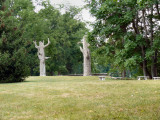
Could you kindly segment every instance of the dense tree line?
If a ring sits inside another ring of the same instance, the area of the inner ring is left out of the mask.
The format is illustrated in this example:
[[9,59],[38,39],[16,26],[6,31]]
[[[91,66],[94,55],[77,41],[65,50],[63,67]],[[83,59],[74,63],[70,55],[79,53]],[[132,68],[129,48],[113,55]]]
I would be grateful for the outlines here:
[[96,22],[94,25],[94,29],[89,35],[89,40],[92,45],[92,56],[94,56],[94,62],[103,63],[113,68],[117,69],[123,73],[122,75],[125,76],[127,71],[133,71],[131,72],[137,71],[137,74],[143,74],[151,78],[160,75],[160,46],[159,48],[160,42],[160,0],[88,0],[88,5],[92,14],[92,15],[96,17]]
[[31,0],[0,0],[0,78],[0,82],[14,82],[23,81],[26,76],[31,75],[39,75],[39,62],[37,54],[37,50],[34,46],[33,41],[43,41],[43,39],[46,44],[49,37],[51,43],[45,50],[47,56],[51,57],[47,62],[47,66],[48,75],[65,74],[82,73],[82,55],[79,49],[79,45],[77,44],[83,37],[84,33],[88,31],[85,27],[85,23],[84,23],[79,20],[75,19],[75,17],[79,12],[80,10],[74,7],[70,7],[63,15],[59,10],[55,8],[47,1],[42,2],[43,10],[42,8],[39,12],[35,12],[35,8]]
[[49,37],[51,44],[45,49],[46,56],[51,57],[46,62],[47,75],[67,74],[82,73],[82,65],[83,57],[78,44],[86,32],[88,32],[88,40],[90,44],[92,65],[92,72],[104,71],[108,71],[109,67],[111,72],[115,71],[117,72],[121,72],[123,77],[125,77],[127,73],[135,73],[140,75],[143,74],[151,78],[160,75],[160,46],[159,48],[160,40],[160,0],[87,0],[92,15],[96,17],[96,21],[93,26],[94,30],[90,32],[85,28],[85,24],[79,20],[75,19],[80,10],[74,7],[70,7],[63,15],[59,10],[54,7],[47,1],[42,2],[43,9],[35,13],[35,8],[31,0],[0,0],[0,78],[1,78],[0,82],[16,82],[23,81],[26,76],[31,75],[39,75],[39,62],[37,54],[37,50],[32,41],[44,41],[46,44]]

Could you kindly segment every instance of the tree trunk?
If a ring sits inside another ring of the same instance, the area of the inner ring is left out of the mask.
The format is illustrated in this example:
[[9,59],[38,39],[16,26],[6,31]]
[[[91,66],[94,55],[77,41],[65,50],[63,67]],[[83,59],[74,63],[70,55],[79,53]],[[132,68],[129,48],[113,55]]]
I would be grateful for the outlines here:
[[49,58],[50,57],[45,57],[45,55],[44,48],[48,46],[50,43],[49,38],[48,40],[48,44],[46,45],[44,45],[44,40],[42,43],[40,40],[39,45],[38,47],[35,41],[34,44],[35,42],[35,46],[38,50],[38,54],[37,52],[38,56],[38,57],[40,61],[40,76],[46,76],[46,69],[45,64],[45,60]]
[[158,0],[156,2],[156,7],[157,13],[160,17],[159,7],[159,4]]
[[152,61],[151,68],[152,78],[155,77],[157,77],[158,73],[157,72],[157,49],[154,54],[154,56],[152,56]]
[[[151,68],[152,78],[155,77],[157,77],[157,66],[156,68],[157,63],[157,59],[156,50],[153,55],[154,56],[151,56],[152,61]],[[153,32],[153,6],[151,7],[151,11],[150,24],[150,32],[151,36],[150,34],[151,38],[150,36],[151,45],[151,49],[153,46],[153,37],[154,39]]]
[[[148,74],[151,79],[151,76],[148,71],[147,66],[147,62],[145,52],[145,46],[143,46],[141,47],[142,51],[143,65],[143,72],[144,76],[148,76]],[[145,10],[146,9],[142,10],[142,19],[143,23],[144,27],[143,25],[144,29],[145,38],[146,44],[148,42],[147,37],[147,32],[148,34],[146,24],[145,14]]]
[[46,76],[45,61],[45,59],[40,59],[40,76]]
[[88,47],[89,47],[89,45],[86,41],[86,36],[84,36],[83,39],[83,48],[80,47],[80,49],[83,54],[83,76],[90,76],[91,74],[91,60],[90,51]]
[[145,60],[142,61],[143,65],[143,75],[146,76],[147,76],[147,66],[146,68],[147,64],[146,66],[147,63],[145,59],[145,55],[144,46],[141,47],[142,51],[142,58]]
[[122,73],[122,77],[125,78],[126,76],[126,70],[123,70]]
[[132,71],[128,70],[128,75],[130,79],[132,76],[131,72]]

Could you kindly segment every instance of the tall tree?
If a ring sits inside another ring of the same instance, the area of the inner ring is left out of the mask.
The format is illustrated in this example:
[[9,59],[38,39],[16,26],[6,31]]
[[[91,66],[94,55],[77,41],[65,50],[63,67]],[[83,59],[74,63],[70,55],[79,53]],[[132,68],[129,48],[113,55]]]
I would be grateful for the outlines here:
[[51,74],[70,74],[81,73],[82,71],[82,64],[83,58],[81,53],[79,49],[79,47],[77,43],[81,40],[84,34],[87,30],[85,27],[85,24],[79,20],[75,19],[75,17],[79,11],[79,9],[77,9],[74,7],[70,7],[64,14],[60,14],[60,12],[51,5],[49,4],[51,3],[46,3],[45,2],[44,7],[46,7],[39,12],[39,16],[40,16],[45,19],[48,23],[48,34],[52,44],[46,48],[46,52],[48,55],[49,53],[51,58],[47,62],[51,64],[49,65],[47,65],[50,72],[48,73]]
[[91,74],[91,57],[90,53],[89,44],[86,39],[87,39],[87,38],[86,34],[83,38],[82,42],[83,44],[83,49],[81,46],[80,49],[83,55],[83,76],[90,76]]
[[97,18],[97,22],[94,26],[94,29],[90,38],[90,41],[98,48],[94,51],[98,54],[104,54],[101,56],[107,56],[106,62],[110,63],[112,67],[113,66],[120,69],[125,74],[126,69],[137,69],[144,72],[142,73],[146,76],[150,76],[150,78],[157,76],[158,64],[159,47],[157,47],[159,42],[157,34],[159,32],[160,25],[158,24],[159,20],[159,7],[160,3],[158,0],[150,1],[143,1],[137,2],[137,0],[124,0],[126,1],[118,0],[106,0],[108,1],[102,0],[98,1],[92,0],[88,0],[91,13]]
[[[64,14],[61,14],[59,10],[54,8],[49,2],[43,2],[41,5],[45,7],[38,12],[34,12],[34,7],[31,0],[6,0],[5,3],[7,6],[4,11],[11,11],[11,15],[6,17],[3,13],[6,13],[2,10],[1,10],[3,15],[1,20],[6,21],[10,21],[4,25],[9,25],[7,29],[12,26],[16,26],[14,30],[16,31],[18,35],[13,36],[10,47],[13,41],[17,40],[21,41],[21,47],[24,48],[25,52],[23,52],[25,56],[24,62],[27,61],[27,69],[25,69],[28,74],[28,71],[30,75],[39,75],[39,62],[37,58],[37,51],[34,46],[33,41],[39,42],[44,40],[44,43],[47,43],[47,38],[50,37],[51,44],[47,47],[45,51],[47,56],[49,55],[51,57],[46,63],[46,67],[48,70],[48,75],[59,74],[65,74],[82,73],[82,64],[83,58],[81,53],[79,50],[79,45],[77,44],[82,38],[84,34],[87,30],[84,23],[79,20],[75,19],[75,17],[80,10],[74,7],[70,7]],[[16,44],[16,47],[20,48],[19,44]],[[10,34],[14,33],[7,30]],[[1,5],[0,7],[3,9],[5,8]],[[3,29],[3,23],[1,27]],[[3,36],[7,35],[5,33]],[[3,54],[0,52],[1,56]]]
[[13,8],[14,2],[9,0],[8,1],[2,0],[4,1],[0,1],[0,79],[1,77],[0,82],[19,82],[24,80],[28,75],[28,70],[29,70],[27,58],[26,47],[25,49],[26,45],[25,42],[23,38],[24,29],[23,28],[19,22],[17,18],[19,16],[15,16],[15,12],[16,12]]
[[44,40],[42,43],[40,40],[39,45],[39,47],[36,42],[35,40],[34,42],[35,46],[38,50],[37,54],[40,61],[40,76],[46,76],[46,68],[45,63],[46,59],[50,58],[48,57],[46,57],[45,54],[44,48],[46,48],[50,43],[49,39],[48,38],[48,42],[45,46],[44,44]]

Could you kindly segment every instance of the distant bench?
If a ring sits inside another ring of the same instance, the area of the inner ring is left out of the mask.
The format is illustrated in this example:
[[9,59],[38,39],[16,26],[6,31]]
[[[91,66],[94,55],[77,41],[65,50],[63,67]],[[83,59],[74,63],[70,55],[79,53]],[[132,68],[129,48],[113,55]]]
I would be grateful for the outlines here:
[[110,77],[113,79],[122,79],[124,77]]
[[160,81],[160,77],[153,77],[154,80],[158,80],[159,79]]
[[148,76],[139,76],[137,77],[139,81],[140,80],[141,80],[142,77],[145,81],[146,80],[150,77]]
[[103,81],[104,79],[105,81],[106,76],[99,76],[99,79]]

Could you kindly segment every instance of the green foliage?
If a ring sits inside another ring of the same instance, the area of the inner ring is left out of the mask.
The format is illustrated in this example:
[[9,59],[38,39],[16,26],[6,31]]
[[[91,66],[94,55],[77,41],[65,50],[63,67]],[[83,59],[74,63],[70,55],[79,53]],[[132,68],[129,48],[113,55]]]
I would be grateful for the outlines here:
[[[48,24],[44,25],[47,27],[44,33],[40,34],[42,35],[49,36],[51,43],[46,49],[46,51],[47,55],[51,57],[51,58],[47,60],[47,70],[49,75],[51,75],[56,74],[53,72],[57,71],[59,75],[60,74],[67,74],[82,73],[82,54],[80,51],[78,43],[80,41],[87,30],[85,27],[85,24],[80,21],[75,19],[75,17],[79,11],[80,10],[74,7],[70,7],[70,9],[63,14],[60,14],[60,12],[47,2],[48,3],[43,3],[43,4],[45,8],[39,11],[38,15],[40,18],[45,20],[44,22]],[[41,39],[37,39],[38,41]],[[44,39],[47,40],[47,38]]]
[[73,7],[70,7],[66,13],[62,14],[61,14],[59,10],[55,8],[47,1],[42,2],[42,6],[45,7],[38,12],[34,12],[34,6],[33,6],[31,1],[29,0],[15,0],[13,1],[6,1],[6,5],[10,3],[10,5],[14,10],[11,17],[13,17],[12,21],[14,20],[16,25],[17,23],[19,28],[18,30],[22,33],[20,41],[23,42],[22,46],[23,46],[27,55],[27,65],[29,69],[29,75],[39,75],[39,60],[37,56],[37,50],[34,45],[32,41],[37,41],[37,42],[45,40],[44,41],[46,45],[48,37],[52,43],[45,49],[46,56],[52,57],[46,61],[47,76],[48,75],[65,74],[82,73],[82,53],[80,52],[79,45],[77,44],[82,38],[85,32],[88,31],[85,27],[85,23],[82,22],[74,18],[79,13],[81,9]]
[[21,25],[14,15],[14,11],[12,7],[9,7],[11,3],[9,2],[2,2],[1,6],[3,7],[0,10],[0,72],[0,81],[1,83],[12,82],[20,82],[24,80],[28,75],[29,68],[27,62],[28,64],[27,55],[28,55],[27,53],[25,41],[23,38],[23,30],[24,30],[21,26]]
[[[88,0],[88,6],[90,9],[91,14],[95,16],[97,20],[94,26],[94,30],[89,34],[89,39],[91,46],[92,51],[92,55],[98,64],[111,64],[111,67],[118,69],[121,71],[127,70],[128,69],[133,71],[138,68],[141,72],[143,67],[147,71],[152,71],[147,73],[148,75],[156,76],[156,71],[159,71],[156,67],[159,63],[157,59],[159,59],[159,47],[158,47],[160,39],[159,32],[160,25],[159,24],[160,19],[156,16],[160,16],[159,12],[159,8],[160,2],[157,0],[138,0],[140,1],[132,0],[123,0],[119,1],[115,0],[102,0],[98,1],[92,0]],[[144,67],[144,61],[147,64]],[[144,11],[144,17],[142,14]]]

